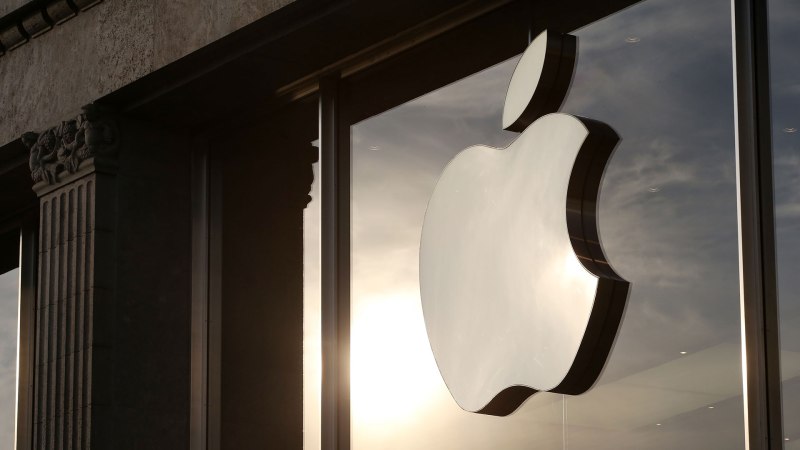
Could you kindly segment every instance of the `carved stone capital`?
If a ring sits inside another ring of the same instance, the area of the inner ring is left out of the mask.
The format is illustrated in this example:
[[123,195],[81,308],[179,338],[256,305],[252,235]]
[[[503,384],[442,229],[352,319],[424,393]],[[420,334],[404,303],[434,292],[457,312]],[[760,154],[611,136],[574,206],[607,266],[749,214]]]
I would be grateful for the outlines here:
[[83,107],[83,112],[74,119],[63,121],[58,125],[39,133],[33,132],[25,132],[21,139],[23,143],[30,151],[29,164],[33,181],[38,184],[54,185],[60,183],[63,178],[76,173],[90,161],[100,158],[116,158],[118,138],[118,128],[114,119],[94,104]]

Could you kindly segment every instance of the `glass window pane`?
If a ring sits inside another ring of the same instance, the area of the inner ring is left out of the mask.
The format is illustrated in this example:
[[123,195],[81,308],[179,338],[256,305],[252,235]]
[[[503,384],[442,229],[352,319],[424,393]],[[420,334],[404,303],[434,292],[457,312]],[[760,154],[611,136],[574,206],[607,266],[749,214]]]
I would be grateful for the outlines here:
[[601,238],[617,271],[632,283],[625,319],[604,372],[594,390],[568,400],[568,437],[571,448],[740,448],[744,446],[737,238],[735,144],[730,7],[728,0],[692,1],[648,0],[577,32],[581,45],[575,77],[564,111],[603,120],[614,127],[622,139],[605,174],[599,206]]
[[16,417],[16,391],[18,330],[19,280],[19,269],[15,269],[0,275],[0,447],[9,449],[14,447]]
[[[319,161],[312,165],[314,179],[309,192],[311,199],[304,211],[304,239],[303,286],[304,292],[303,349],[304,450],[315,450],[321,448],[321,285],[321,247],[320,234],[321,224],[320,175],[319,170],[320,166]],[[315,140],[312,145],[318,149],[319,141]]]
[[800,38],[800,4],[791,0],[770,0],[768,4],[769,10],[770,52],[772,120],[773,126],[772,133],[774,166],[774,186],[778,279],[781,343],[781,361],[784,428],[787,449],[800,448],[800,280],[797,276],[800,266],[797,255],[800,243],[800,62],[797,57],[796,44]]
[[744,448],[740,338],[730,1],[647,0],[572,33],[579,37],[578,61],[570,93],[561,111],[609,123],[622,139],[608,166],[599,201],[600,234],[610,261],[632,287],[617,341],[603,375],[591,391],[575,397],[539,392],[508,418],[465,413],[456,406],[439,374],[427,338],[419,295],[418,264],[420,234],[427,203],[444,166],[460,151],[475,144],[505,147],[518,135],[500,130],[503,101],[517,59],[512,59],[357,124],[351,128],[353,165],[352,398],[354,449],[390,448],[405,449],[563,448],[606,449]]

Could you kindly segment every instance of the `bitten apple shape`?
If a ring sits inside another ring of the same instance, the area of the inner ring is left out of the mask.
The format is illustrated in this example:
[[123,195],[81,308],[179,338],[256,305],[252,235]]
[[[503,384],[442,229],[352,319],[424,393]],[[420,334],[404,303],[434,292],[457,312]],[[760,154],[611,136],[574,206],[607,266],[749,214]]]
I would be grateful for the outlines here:
[[[545,32],[535,39],[519,62],[509,88],[503,126],[525,131],[505,150],[478,145],[461,151],[445,168],[430,199],[423,227],[420,251],[420,284],[424,315],[430,343],[441,374],[456,402],[465,410],[496,415],[508,415],[537,390],[579,395],[594,384],[609,354],[624,310],[629,284],[614,272],[601,249],[597,231],[597,199],[603,170],[619,138],[612,129],[598,121],[547,111],[559,108],[574,67],[575,38]],[[546,105],[531,106],[536,100]]]

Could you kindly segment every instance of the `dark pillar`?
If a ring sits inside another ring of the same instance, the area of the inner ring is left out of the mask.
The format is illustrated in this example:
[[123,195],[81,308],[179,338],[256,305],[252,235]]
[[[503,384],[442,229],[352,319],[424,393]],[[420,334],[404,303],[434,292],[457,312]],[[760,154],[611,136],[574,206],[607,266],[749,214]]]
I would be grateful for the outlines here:
[[176,449],[188,447],[190,262],[189,163],[181,136],[88,107],[80,116],[40,133],[26,133],[22,140],[31,151],[30,165],[40,203],[40,240],[36,314],[33,449],[125,449],[129,448]]
[[221,322],[219,355],[220,374],[217,382],[220,390],[219,421],[220,448],[227,450],[274,449],[301,449],[303,444],[303,211],[310,198],[308,194],[313,178],[312,163],[317,157],[312,142],[317,136],[316,103],[304,103],[283,110],[252,128],[241,129],[212,144],[221,170],[221,218],[221,290],[220,309],[209,320]]

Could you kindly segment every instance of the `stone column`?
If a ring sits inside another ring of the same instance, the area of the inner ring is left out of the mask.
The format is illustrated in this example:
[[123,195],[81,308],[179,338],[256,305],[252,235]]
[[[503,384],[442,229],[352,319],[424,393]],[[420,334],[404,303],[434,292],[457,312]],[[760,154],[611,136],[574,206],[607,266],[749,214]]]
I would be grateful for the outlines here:
[[188,163],[175,134],[114,116],[95,107],[87,107],[78,117],[39,133],[27,133],[21,138],[30,151],[30,167],[40,201],[40,245],[36,310],[33,449],[184,448],[188,441],[189,317],[190,294],[189,273],[190,240]]

